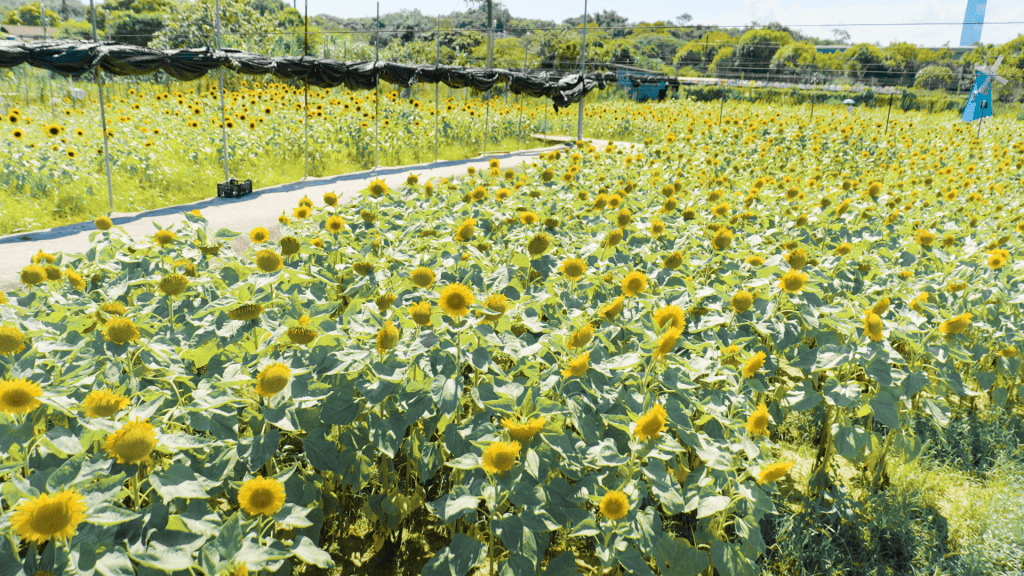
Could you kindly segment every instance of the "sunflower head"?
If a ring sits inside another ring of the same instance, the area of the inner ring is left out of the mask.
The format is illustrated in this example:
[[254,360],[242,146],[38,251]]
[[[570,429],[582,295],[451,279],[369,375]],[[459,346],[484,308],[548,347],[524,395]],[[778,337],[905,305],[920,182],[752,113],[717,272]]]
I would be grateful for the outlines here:
[[972,313],[965,313],[940,323],[939,332],[946,335],[956,335],[961,333],[971,326]]
[[589,369],[590,361],[590,353],[587,351],[570,360],[567,367],[561,371],[561,374],[564,378],[579,377],[583,376]]
[[38,398],[44,393],[40,385],[22,378],[7,380],[0,380],[0,411],[9,414],[26,414],[36,409],[41,403]]
[[250,231],[249,237],[252,242],[257,244],[265,242],[269,239],[270,235],[269,230],[264,227],[256,227]]
[[716,250],[724,250],[730,247],[733,240],[733,232],[727,228],[720,228],[715,234],[712,240],[712,244]]
[[5,355],[12,356],[20,352],[25,349],[26,339],[24,334],[19,328],[12,326],[0,326],[0,355]]
[[620,296],[608,304],[601,308],[599,313],[602,318],[603,319],[608,322],[614,322],[615,318],[620,314],[623,308],[623,297]]
[[746,379],[753,378],[762,368],[767,357],[765,352],[761,351],[758,351],[749,358],[742,370],[742,376]]
[[256,262],[257,266],[261,271],[269,273],[274,272],[283,267],[283,261],[280,255],[272,250],[264,249],[258,252],[256,256]]
[[291,342],[300,345],[305,345],[310,343],[315,340],[318,334],[316,330],[304,328],[305,327],[292,327],[287,330],[286,334]]
[[662,431],[667,420],[667,412],[661,404],[656,404],[650,409],[637,419],[633,434],[639,442],[643,442],[652,439],[657,438]]
[[602,498],[600,504],[600,510],[602,515],[611,520],[618,520],[626,516],[630,509],[628,497],[622,492],[617,490],[613,490],[606,493]]
[[24,540],[41,545],[51,539],[62,541],[67,541],[75,535],[78,526],[86,517],[87,507],[84,496],[74,489],[69,489],[50,494],[41,494],[36,497],[21,501],[16,507],[11,517],[11,526],[15,534]]
[[592,339],[594,332],[594,327],[590,324],[586,324],[571,335],[568,344],[569,348],[581,348],[587,345]]
[[411,319],[419,326],[429,326],[431,323],[431,315],[432,311],[430,302],[426,301],[422,301],[410,307],[409,311]]
[[545,233],[540,233],[533,236],[529,242],[527,248],[528,251],[531,256],[538,256],[544,253],[550,245],[550,241],[548,235]]
[[336,194],[332,192],[327,192],[329,193],[325,193],[323,198],[325,205],[330,206],[336,206],[338,202],[338,198]]
[[369,186],[369,192],[374,198],[378,198],[382,196],[387,193],[389,189],[383,179],[377,179],[372,181]]
[[617,245],[622,241],[623,237],[623,230],[618,228],[611,231],[606,235],[604,240],[603,245],[609,247],[613,247]]
[[131,319],[120,317],[109,318],[104,324],[103,336],[106,341],[122,345],[137,341],[140,336],[140,334],[134,323]]
[[285,236],[280,241],[281,252],[283,256],[290,256],[298,253],[301,247],[301,243],[299,239],[293,236]]
[[545,417],[535,417],[526,422],[520,423],[511,418],[505,418],[501,419],[501,424],[509,431],[510,435],[514,438],[528,443],[532,437],[543,429],[547,421]]
[[250,516],[260,515],[265,516],[274,516],[283,506],[286,499],[286,493],[283,483],[276,479],[258,476],[245,482],[239,490],[238,497],[239,507]]
[[883,329],[883,322],[880,316],[871,309],[865,310],[865,315],[863,327],[865,333],[872,341],[877,342],[884,340]]
[[454,240],[457,242],[469,242],[475,236],[476,230],[475,226],[477,221],[473,218],[466,218],[456,229],[454,236]]
[[645,274],[639,271],[634,270],[627,274],[623,280],[621,285],[621,289],[624,296],[631,297],[641,294],[646,290],[648,280]]
[[101,216],[94,221],[94,224],[97,229],[103,231],[109,230],[113,225],[112,219],[107,216]]
[[90,392],[86,397],[83,403],[85,415],[90,418],[110,418],[129,404],[129,399],[125,397],[105,389],[98,389]]
[[489,474],[493,474],[502,475],[513,467],[518,457],[522,445],[517,441],[507,442],[498,441],[492,443],[483,451],[481,467]]
[[671,328],[682,329],[685,325],[685,313],[679,306],[671,305],[659,309],[654,312],[654,321],[660,328],[664,328],[666,324]]
[[484,314],[484,322],[495,322],[503,316],[507,310],[508,306],[507,301],[507,297],[503,294],[498,293],[489,295],[484,302],[484,306],[494,313],[490,314]]
[[119,464],[135,464],[147,460],[157,444],[157,437],[154,427],[146,421],[137,420],[127,423],[114,433],[108,436],[104,448],[112,458],[116,459]]
[[190,283],[189,279],[185,276],[180,274],[168,274],[163,277],[159,284],[159,289],[167,295],[170,296],[177,296],[185,292]]
[[168,230],[161,230],[156,232],[153,237],[154,239],[160,247],[164,247],[172,243],[176,237],[175,233]]
[[794,463],[791,460],[786,462],[783,462],[771,464],[763,468],[757,479],[758,485],[763,484],[766,482],[773,482],[787,475]]
[[663,264],[664,268],[669,269],[677,269],[682,264],[683,256],[681,252],[677,251],[672,253],[665,257]]
[[32,286],[47,281],[47,274],[45,269],[41,266],[34,264],[30,264],[22,269],[20,276],[20,281],[27,286]]
[[746,429],[750,434],[757,435],[763,435],[767,434],[767,429],[769,422],[769,414],[765,403],[761,403],[754,412],[749,415],[747,420]]
[[371,262],[365,261],[361,261],[353,264],[353,269],[355,273],[362,276],[366,276],[373,272],[374,266]]
[[333,234],[337,234],[343,229],[345,224],[343,218],[337,215],[331,215],[325,222],[325,229]]
[[577,258],[570,258],[563,262],[559,269],[569,280],[576,281],[583,277],[587,269],[587,265],[584,260]]
[[450,284],[441,290],[439,297],[438,305],[444,313],[454,318],[461,318],[469,313],[469,307],[474,303],[475,299],[472,293],[468,287],[459,283]]
[[731,303],[732,307],[739,313],[746,312],[752,305],[754,301],[753,295],[749,292],[745,290],[739,290],[732,296]]
[[801,273],[794,269],[792,269],[780,278],[780,287],[788,293],[799,293],[803,288],[809,277],[805,274]]
[[260,304],[250,303],[238,307],[229,311],[228,314],[229,319],[243,321],[251,321],[260,317],[264,310],[263,306]]
[[266,397],[270,397],[280,392],[286,387],[289,382],[291,374],[290,368],[286,365],[282,363],[275,363],[267,366],[257,374],[255,391],[261,396]]

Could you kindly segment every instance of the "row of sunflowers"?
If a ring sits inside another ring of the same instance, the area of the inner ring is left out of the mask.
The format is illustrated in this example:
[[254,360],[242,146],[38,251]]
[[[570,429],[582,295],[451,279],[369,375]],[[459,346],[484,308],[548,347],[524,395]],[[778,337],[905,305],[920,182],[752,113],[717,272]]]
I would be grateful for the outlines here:
[[[1001,138],[989,143],[938,122],[900,123],[883,138],[875,127],[835,113],[815,126],[766,106],[721,130],[698,116],[645,146],[596,148],[585,141],[520,168],[491,163],[462,177],[425,181],[413,173],[397,190],[376,179],[350,204],[330,193],[279,216],[279,242],[266,227],[252,229],[242,254],[227,248],[241,233],[211,229],[199,211],[147,238],[132,238],[102,216],[85,254],[39,254],[20,272],[23,287],[0,298],[0,468],[2,503],[0,561],[30,574],[281,573],[352,566],[358,560],[342,541],[359,522],[372,528],[374,551],[386,551],[425,519],[441,537],[418,568],[423,574],[554,574],[614,569],[641,574],[755,574],[766,545],[759,529],[780,490],[816,495],[836,488],[840,459],[858,468],[868,483],[882,490],[894,465],[915,459],[923,449],[909,421],[923,416],[942,429],[953,411],[981,403],[1014,407],[1020,403],[1022,183],[1024,144],[1019,123],[993,123]],[[810,475],[797,484],[773,434],[789,416],[824,410]]]

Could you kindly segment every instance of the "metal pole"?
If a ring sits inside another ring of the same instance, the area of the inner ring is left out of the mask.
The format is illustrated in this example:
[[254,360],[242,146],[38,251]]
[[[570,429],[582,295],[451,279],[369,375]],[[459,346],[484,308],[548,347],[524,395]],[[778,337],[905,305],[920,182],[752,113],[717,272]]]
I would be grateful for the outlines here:
[[[435,82],[435,164],[439,158],[439,82]],[[437,31],[435,41],[436,47],[435,68],[439,68],[440,44],[440,14],[437,17]]]
[[[584,0],[585,4],[583,22],[582,42],[581,53],[581,84],[585,90],[586,42],[587,20],[587,0]],[[581,141],[583,133],[584,103],[585,95],[581,95],[579,102],[579,106],[577,132],[577,141]]]
[[[309,125],[310,119],[308,103],[308,79],[304,79],[304,123],[305,133],[304,154],[305,160],[304,179],[308,179],[309,175]],[[304,58],[309,54],[308,31],[308,0],[305,0],[305,13],[304,50]]]
[[[228,151],[226,133],[226,121],[224,92],[223,71],[223,67],[218,67],[218,86],[220,106],[220,110],[222,121],[222,148],[224,175],[225,183],[229,180]],[[217,50],[221,51],[221,31],[219,11],[219,0],[215,0],[215,14],[216,42]]]
[[[102,79],[99,65],[95,69],[95,75],[98,87],[101,128],[103,135],[103,146],[107,184],[110,213],[113,214],[113,203],[110,160],[109,154],[107,129],[105,119],[105,109]],[[90,0],[90,6],[93,42],[97,41],[95,10],[93,0]]]
[[894,95],[890,93],[890,101],[889,105],[884,133],[883,135],[886,136],[890,118],[891,116],[891,111],[893,103]]
[[[521,93],[518,98],[519,106],[519,114],[517,136],[517,149],[521,149],[522,124],[523,114],[523,105],[522,103],[523,97]],[[525,76],[528,63],[529,31],[526,34],[526,41],[524,51],[524,58],[523,73]]]
[[[46,74],[50,101],[51,113],[52,115],[54,111],[52,81],[52,73],[47,70]],[[47,40],[47,23],[45,11],[45,5],[42,1],[40,4],[41,8],[40,20],[42,25],[44,40]]]
[[[493,36],[494,28],[492,14],[492,0],[488,0],[487,5],[488,23],[487,21],[488,31],[488,71],[492,73],[493,67],[493,50],[494,40]],[[491,88],[485,92],[486,99],[485,104],[485,129],[483,145],[483,153],[487,153],[487,147],[489,136],[489,107]]]
[[980,135],[982,124],[983,118],[979,118],[978,123],[978,128],[976,138],[980,140]]
[[723,79],[721,86],[722,86],[720,98],[721,103],[720,110],[719,127],[721,127],[722,121],[722,117],[724,112],[725,94],[725,82]]
[[811,105],[810,122],[813,123],[813,118],[815,102],[815,94],[812,88],[811,97]]
[[375,168],[379,167],[379,136],[378,131],[379,122],[378,118],[379,114],[379,84],[380,80],[377,65],[379,58],[379,45],[378,40],[380,27],[379,2],[377,2],[377,13],[376,26],[374,38],[375,50],[375,64],[374,68],[375,86],[374,140],[375,144],[374,152]]

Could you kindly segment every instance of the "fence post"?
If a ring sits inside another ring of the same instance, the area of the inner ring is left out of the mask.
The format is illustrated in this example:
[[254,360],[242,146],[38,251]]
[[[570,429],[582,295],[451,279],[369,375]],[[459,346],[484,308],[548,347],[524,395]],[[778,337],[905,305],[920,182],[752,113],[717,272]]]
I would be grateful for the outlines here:
[[[488,14],[488,71],[493,73],[493,47],[494,41],[493,34],[494,28],[492,16],[492,0],[488,0],[487,4]],[[485,92],[486,99],[485,102],[485,129],[483,143],[483,153],[486,154],[489,135],[489,109],[490,97],[493,86]]]
[[[309,127],[310,119],[308,103],[308,75],[304,80],[304,129],[305,133],[304,150],[304,157],[305,161],[304,170],[304,179],[308,179],[309,175]],[[304,25],[304,50],[303,59],[309,54],[308,32],[308,0],[305,0]]]
[[[585,69],[586,63],[585,56],[586,46],[587,14],[587,0],[584,0],[584,12],[582,37],[581,58],[581,85],[585,91]],[[579,106],[577,130],[577,141],[582,141],[585,92],[581,96],[579,102]]]
[[[439,157],[439,81],[435,83],[435,163],[438,161]],[[437,30],[435,40],[436,48],[435,65],[435,69],[439,68],[440,46],[440,16],[438,13],[437,18]]]
[[719,129],[721,127],[724,110],[725,96],[725,80],[721,80],[721,90],[720,99],[721,103],[720,108]]
[[887,133],[889,122],[891,115],[891,111],[893,103],[894,94],[890,94],[890,99],[887,116],[885,128],[883,136],[887,136]]
[[[98,87],[101,128],[103,136],[103,147],[110,213],[113,214],[113,204],[110,161],[109,154],[107,129],[105,119],[105,109],[102,78],[100,68],[98,65],[95,69],[95,75]],[[90,6],[93,42],[97,41],[95,9],[93,0],[90,0]]]
[[[518,100],[519,104],[519,114],[517,136],[517,149],[521,149],[522,124],[523,114],[523,95],[519,94]],[[526,39],[524,51],[524,57],[523,74],[526,75],[528,63],[529,35],[529,31],[526,34]]]
[[[47,34],[47,23],[45,11],[45,3],[40,2],[41,11],[40,18],[43,30],[43,34],[44,40],[48,39]],[[51,114],[55,113],[54,112],[52,82],[52,72],[46,70],[48,88],[50,101]]]
[[[218,67],[218,86],[220,105],[220,110],[222,121],[222,149],[225,183],[229,179],[228,156],[227,140],[226,135],[226,123],[225,104],[223,82],[223,67]],[[217,50],[221,51],[221,35],[219,9],[219,0],[215,0],[215,12],[216,42]]]

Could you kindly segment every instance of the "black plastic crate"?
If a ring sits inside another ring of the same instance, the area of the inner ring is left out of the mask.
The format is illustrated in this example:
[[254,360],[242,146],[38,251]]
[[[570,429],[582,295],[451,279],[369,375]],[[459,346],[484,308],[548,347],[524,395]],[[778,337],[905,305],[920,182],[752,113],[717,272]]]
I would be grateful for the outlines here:
[[231,179],[225,182],[217,184],[217,196],[220,198],[237,198],[252,194],[252,183],[251,179],[243,181],[239,181],[235,179]]

